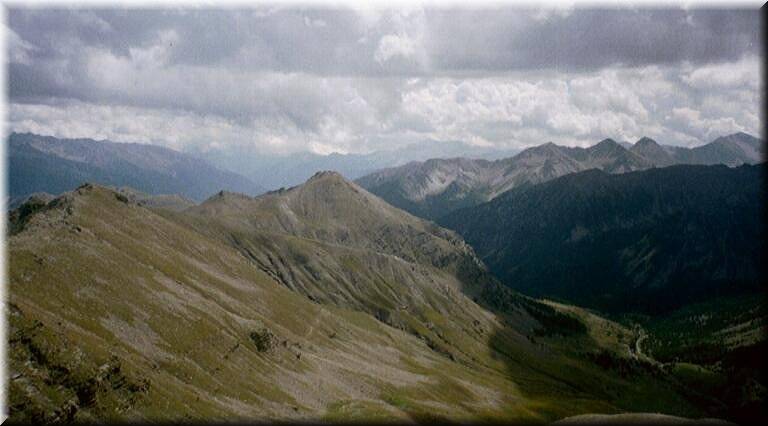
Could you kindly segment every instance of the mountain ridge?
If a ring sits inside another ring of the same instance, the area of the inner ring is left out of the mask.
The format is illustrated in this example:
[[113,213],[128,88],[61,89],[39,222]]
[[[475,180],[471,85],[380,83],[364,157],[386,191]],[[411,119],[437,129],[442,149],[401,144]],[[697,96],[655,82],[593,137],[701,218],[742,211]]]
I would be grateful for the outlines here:
[[198,201],[223,188],[256,194],[264,190],[246,178],[231,172],[218,169],[204,161],[170,149],[148,144],[127,144],[87,139],[60,139],[28,133],[12,133],[8,138],[9,171],[9,195],[13,205],[17,205],[30,194],[36,192],[62,193],[73,189],[89,180],[112,186],[129,186],[152,195],[168,195],[179,194]]
[[508,190],[521,185],[540,183],[567,174],[595,168],[614,173],[620,173],[679,164],[712,164],[723,163],[731,166],[743,163],[753,163],[762,161],[762,141],[744,133],[737,133],[691,149],[659,145],[649,138],[642,138],[629,149],[609,138],[587,148],[559,146],[551,142],[526,149],[512,157],[493,161],[462,159],[435,159],[422,162],[413,162],[406,165],[373,173],[356,180],[358,184],[398,207],[422,217],[434,220],[455,210],[488,201]]

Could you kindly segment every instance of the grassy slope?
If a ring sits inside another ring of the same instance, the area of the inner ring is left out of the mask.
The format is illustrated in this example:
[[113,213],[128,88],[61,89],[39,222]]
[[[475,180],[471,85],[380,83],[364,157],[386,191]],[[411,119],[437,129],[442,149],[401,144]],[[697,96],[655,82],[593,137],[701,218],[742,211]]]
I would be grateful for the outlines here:
[[[328,301],[320,305],[282,284],[229,244],[202,234],[184,223],[119,199],[114,192],[90,185],[59,199],[29,218],[22,231],[9,238],[11,324],[10,403],[12,418],[132,419],[301,418],[353,419],[363,415],[419,419],[435,417],[545,421],[579,413],[649,410],[696,416],[698,411],[680,398],[673,385],[640,369],[626,374],[591,363],[589,353],[608,351],[620,359],[622,342],[594,327],[588,333],[569,337],[541,334],[534,316],[495,316],[455,290],[455,279],[429,266],[356,249],[349,249],[293,236],[282,236],[283,249],[261,248],[275,256],[288,249],[310,257],[339,259],[339,267],[322,266],[321,271],[352,270],[357,283],[369,290],[392,284],[393,294],[413,285],[413,308],[401,313],[402,330],[377,320],[359,305]],[[277,344],[269,352],[259,352],[249,335],[265,328],[271,331]],[[378,267],[350,266],[372,256],[383,259]],[[410,278],[396,264],[429,278]],[[376,277],[368,275],[388,267],[393,274]]]

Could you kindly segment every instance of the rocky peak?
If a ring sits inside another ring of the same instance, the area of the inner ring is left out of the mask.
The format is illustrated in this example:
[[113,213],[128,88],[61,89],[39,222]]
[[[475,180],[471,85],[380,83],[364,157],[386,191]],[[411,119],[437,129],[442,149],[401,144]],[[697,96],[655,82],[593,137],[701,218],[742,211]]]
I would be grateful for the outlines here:
[[655,147],[660,145],[654,140],[650,138],[646,137],[642,137],[642,138],[638,140],[635,144],[635,146],[640,147]]
[[621,147],[616,141],[610,138],[607,138],[602,140],[593,147],[612,147],[610,148],[617,147]]
[[561,147],[557,145],[550,141],[544,144],[526,149],[515,157],[524,158],[533,155],[552,154],[558,151]]
[[595,145],[586,149],[590,152],[601,154],[613,153],[617,153],[622,152],[627,150],[612,139],[608,138],[601,141]]
[[743,132],[738,132],[736,133],[719,137],[711,143],[718,144],[738,143],[741,142],[746,143],[751,145],[758,146],[761,144],[761,140],[753,136]]
[[313,176],[309,178],[307,182],[323,179],[334,179],[345,180],[345,178],[339,173],[335,171],[329,170],[320,171],[316,172]]

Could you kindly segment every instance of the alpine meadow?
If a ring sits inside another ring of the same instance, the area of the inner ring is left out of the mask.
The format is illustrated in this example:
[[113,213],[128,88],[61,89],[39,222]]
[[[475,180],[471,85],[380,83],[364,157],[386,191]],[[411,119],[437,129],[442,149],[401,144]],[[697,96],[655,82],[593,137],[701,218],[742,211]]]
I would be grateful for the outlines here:
[[2,418],[16,424],[182,422],[612,424],[765,424],[768,358],[766,145],[763,133],[763,14],[760,2],[717,6],[696,2],[641,5],[627,3],[511,4],[262,3],[144,5],[7,2],[3,28],[6,81],[4,224]]

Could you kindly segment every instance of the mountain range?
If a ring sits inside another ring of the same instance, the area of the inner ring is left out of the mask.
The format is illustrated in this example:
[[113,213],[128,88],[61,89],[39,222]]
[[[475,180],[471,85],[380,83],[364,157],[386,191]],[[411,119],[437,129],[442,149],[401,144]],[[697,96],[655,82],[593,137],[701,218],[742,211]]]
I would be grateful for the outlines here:
[[500,284],[458,234],[401,211],[333,172],[322,172],[299,186],[254,197],[223,191],[196,205],[181,209],[143,204],[138,194],[87,184],[53,199],[33,198],[12,213],[9,242],[9,405],[12,420],[38,421],[267,419],[384,420],[492,420],[546,422],[585,412],[661,412],[685,417],[730,416],[717,396],[702,394],[674,372],[662,369],[634,349],[635,330],[576,307],[531,299]]
[[178,195],[198,203],[219,190],[256,195],[271,189],[290,187],[301,183],[320,170],[335,170],[394,205],[421,217],[435,219],[456,209],[478,204],[520,184],[542,182],[561,175],[591,168],[618,172],[683,163],[735,165],[760,161],[762,150],[759,140],[743,133],[720,138],[707,145],[690,149],[660,145],[645,137],[633,145],[605,140],[590,148],[568,148],[549,143],[528,149],[518,154],[514,151],[471,146],[460,142],[442,141],[427,141],[397,149],[366,154],[338,154],[321,155],[307,152],[283,156],[267,156],[235,149],[193,153],[183,153],[153,145],[121,143],[83,139],[62,139],[25,133],[13,133],[8,137],[9,171],[9,206],[16,207],[33,193],[60,194],[88,181],[116,187],[130,187],[151,195]]
[[717,417],[744,423],[768,417],[761,407],[767,390],[760,361],[766,352],[764,329],[768,316],[760,292],[766,231],[762,222],[764,165],[739,165],[761,161],[760,140],[739,133],[691,150],[663,146],[645,138],[628,147],[608,139],[586,149],[545,144],[504,159],[433,159],[379,172],[353,182],[334,171],[315,172],[299,185],[263,193],[248,179],[183,153],[144,145],[48,138],[18,133],[9,138],[10,182],[19,205],[8,214],[9,406],[12,421],[297,420],[507,421],[543,423],[586,413],[662,413],[690,418]]
[[224,189],[256,195],[265,191],[262,187],[245,177],[215,167],[205,161],[183,153],[153,145],[141,144],[117,143],[87,139],[62,139],[25,133],[12,133],[8,138],[9,182],[10,206],[16,206],[33,193],[43,192],[57,195],[63,192],[72,190],[84,182],[91,181],[114,186],[129,186],[143,192],[155,195],[163,194],[183,196],[199,202],[217,191]]
[[394,205],[421,217],[435,220],[455,210],[488,201],[506,191],[521,185],[541,183],[563,175],[595,168],[610,173],[618,173],[679,164],[725,164],[731,166],[757,163],[764,160],[764,150],[761,140],[744,133],[738,133],[719,138],[705,145],[694,148],[686,148],[661,145],[648,138],[643,138],[628,148],[610,139],[606,139],[588,148],[566,147],[550,143],[526,149],[513,157],[492,161],[461,158],[449,159],[432,159],[422,162],[413,162],[399,167],[382,170],[360,178],[355,182]]

